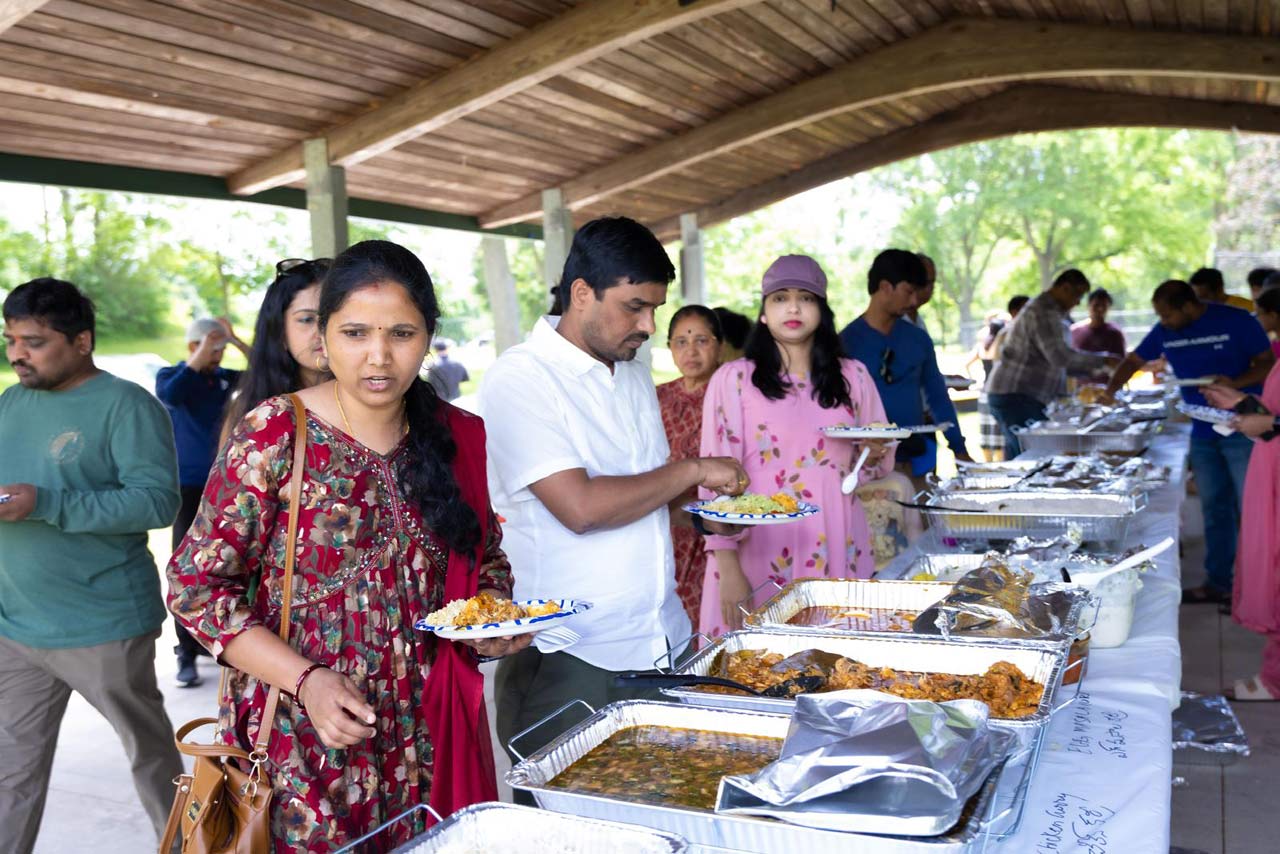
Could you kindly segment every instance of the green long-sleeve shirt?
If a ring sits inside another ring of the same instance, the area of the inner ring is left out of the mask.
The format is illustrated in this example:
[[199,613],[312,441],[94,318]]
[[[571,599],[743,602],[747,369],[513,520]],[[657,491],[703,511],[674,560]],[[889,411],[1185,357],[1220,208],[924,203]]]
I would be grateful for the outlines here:
[[0,395],[0,484],[31,483],[37,488],[36,506],[29,518],[21,522],[0,522],[0,635],[34,648],[60,648],[88,646],[142,635],[162,625],[165,614],[157,568],[147,546],[147,530],[171,525],[181,500],[172,426],[164,407],[142,387],[102,372],[69,391],[51,392],[13,386]]

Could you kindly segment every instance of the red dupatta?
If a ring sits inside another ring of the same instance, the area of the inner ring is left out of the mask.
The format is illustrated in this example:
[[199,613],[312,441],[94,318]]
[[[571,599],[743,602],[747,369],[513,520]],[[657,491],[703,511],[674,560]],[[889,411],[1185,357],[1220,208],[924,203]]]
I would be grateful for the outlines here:
[[[434,774],[429,803],[443,817],[477,802],[497,800],[496,769],[483,694],[483,677],[469,648],[460,643],[437,640],[436,656],[425,683],[423,693],[424,716],[434,751]],[[480,566],[492,518],[487,482],[485,432],[482,421],[452,406],[441,403],[458,450],[453,467],[463,500],[474,509],[482,527],[481,541],[470,560],[450,550],[445,585],[445,602],[468,598],[477,593]]]

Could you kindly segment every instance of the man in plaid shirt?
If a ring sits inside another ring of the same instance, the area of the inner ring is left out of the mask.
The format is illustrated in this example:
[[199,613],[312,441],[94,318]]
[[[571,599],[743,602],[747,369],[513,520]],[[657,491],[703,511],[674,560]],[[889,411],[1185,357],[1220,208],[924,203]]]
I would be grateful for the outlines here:
[[1067,372],[1089,374],[1116,365],[1119,360],[1113,357],[1076,350],[1069,343],[1070,309],[1076,306],[1090,289],[1089,281],[1078,269],[1068,269],[1058,276],[1049,290],[1032,299],[1010,328],[999,362],[995,365],[987,384],[988,405],[1004,433],[1006,458],[1011,459],[1020,453],[1020,446],[1012,428],[1045,419],[1045,407],[1057,396],[1065,392]]

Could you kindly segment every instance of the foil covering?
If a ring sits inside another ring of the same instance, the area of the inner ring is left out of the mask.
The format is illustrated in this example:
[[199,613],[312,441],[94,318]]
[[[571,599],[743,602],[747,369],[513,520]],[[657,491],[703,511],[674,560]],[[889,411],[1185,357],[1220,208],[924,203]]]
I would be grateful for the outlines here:
[[980,567],[967,573],[954,583],[953,590],[935,605],[921,613],[915,620],[914,631],[921,634],[939,634],[947,638],[966,635],[973,636],[1072,641],[1078,632],[1081,604],[1091,597],[1086,590],[1059,582],[1035,582],[1033,572],[1009,568],[1001,559],[989,558]]
[[1193,764],[1227,765],[1250,755],[1247,737],[1228,701],[1221,695],[1204,695],[1192,692],[1182,692],[1180,705],[1172,714],[1174,761]]
[[1004,759],[1014,738],[1010,732],[988,728],[987,705],[970,699],[939,703],[905,700],[876,691],[858,690],[798,697],[780,758],[753,775],[724,777],[718,795],[717,812],[770,817],[805,826],[852,832],[929,836],[944,833],[958,821],[966,803]]

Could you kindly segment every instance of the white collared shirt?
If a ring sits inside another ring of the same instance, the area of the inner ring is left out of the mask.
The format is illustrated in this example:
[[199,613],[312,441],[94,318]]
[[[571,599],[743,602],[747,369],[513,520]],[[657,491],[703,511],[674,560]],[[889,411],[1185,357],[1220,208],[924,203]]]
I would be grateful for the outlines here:
[[504,520],[503,547],[513,567],[516,598],[567,598],[590,601],[595,608],[573,619],[569,626],[583,638],[566,651],[595,666],[611,671],[648,669],[674,645],[688,639],[692,627],[677,595],[668,512],[664,506],[625,526],[578,535],[564,526],[527,487],[561,470],[584,469],[588,476],[631,476],[654,470],[666,464],[669,453],[654,386],[647,367],[637,360],[615,363],[613,371],[556,332],[557,317],[542,317],[526,342],[505,351],[485,374],[480,395],[488,436],[488,473],[492,503]]

